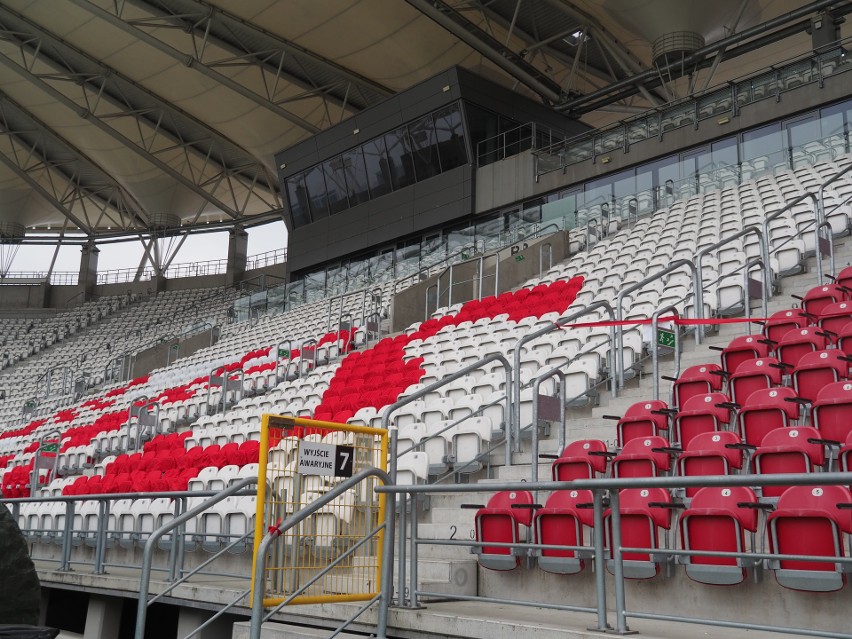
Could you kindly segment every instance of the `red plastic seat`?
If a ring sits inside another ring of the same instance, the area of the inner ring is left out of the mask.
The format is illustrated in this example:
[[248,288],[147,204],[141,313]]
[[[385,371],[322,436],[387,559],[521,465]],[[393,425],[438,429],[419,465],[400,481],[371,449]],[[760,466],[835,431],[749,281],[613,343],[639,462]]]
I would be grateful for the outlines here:
[[688,577],[701,583],[716,585],[735,585],[743,582],[746,577],[746,566],[756,563],[733,557],[701,556],[701,551],[720,552],[743,552],[747,550],[745,532],[755,533],[758,525],[757,510],[749,505],[758,503],[755,493],[748,487],[704,487],[696,492],[688,509],[682,513],[678,524],[681,541],[681,547],[694,553],[685,558],[685,570]]
[[[684,448],[684,452],[677,458],[677,467],[678,475],[685,477],[696,476],[709,476],[730,475],[742,468],[743,464],[743,450],[740,446],[742,441],[737,434],[729,431],[711,432],[696,435]],[[686,497],[693,497],[701,488],[685,488]]]
[[762,336],[746,335],[736,337],[722,350],[721,357],[722,368],[730,374],[736,372],[741,364],[750,360],[769,356],[769,347]]
[[843,287],[848,289],[852,289],[852,266],[847,266],[840,271],[835,279],[835,283]]
[[828,304],[821,310],[817,323],[820,328],[831,333],[830,338],[832,341],[836,341],[837,337],[846,324],[852,321],[852,302],[845,301]]
[[829,384],[821,389],[812,408],[812,424],[820,433],[821,438],[838,442],[845,442],[852,429],[852,382],[842,381]]
[[626,443],[622,450],[617,454],[612,463],[612,475],[617,478],[634,477],[654,477],[664,475],[671,469],[671,460],[669,452],[669,443],[665,438],[658,436],[654,436],[641,439],[634,439]]
[[787,332],[778,344],[776,351],[777,356],[780,361],[791,366],[795,367],[803,356],[808,353],[825,349],[828,345],[828,340],[821,330],[815,327],[806,327],[793,331]]
[[778,428],[789,426],[800,418],[800,403],[786,400],[791,399],[798,399],[794,390],[788,387],[780,387],[770,389],[754,391],[740,408],[738,415],[738,429],[743,442],[750,445],[759,446],[767,433]]
[[683,371],[673,386],[673,406],[682,407],[691,396],[721,391],[723,383],[722,368],[716,364],[704,364],[690,367]]
[[[594,527],[593,495],[591,490],[564,490],[554,492],[547,500],[544,507],[536,512],[533,521],[534,538],[536,543],[547,545],[566,546],[584,546],[584,528]],[[538,567],[547,572],[558,574],[572,574],[582,571],[585,565],[582,557],[582,551],[571,549],[541,549],[537,554]]]
[[764,325],[763,332],[764,336],[769,340],[777,344],[788,331],[806,327],[811,324],[811,318],[801,309],[791,309],[773,313]]
[[[790,428],[779,428],[767,433],[752,459],[753,472],[760,475],[790,473],[811,473],[825,463],[824,445],[810,440],[819,440],[820,436],[817,430],[811,427],[792,427]],[[779,497],[786,490],[785,486],[764,486],[763,497]]]
[[[501,491],[492,496],[485,507],[478,510],[475,516],[475,532],[477,541],[507,544],[515,544],[526,540],[526,536],[522,534],[522,526],[529,528],[533,517],[533,497],[529,491]],[[504,546],[480,546],[477,554],[478,562],[485,568],[502,571],[515,569],[520,563],[521,553],[515,549]]]
[[746,400],[751,393],[757,390],[766,389],[781,385],[783,373],[777,359],[773,357],[764,357],[743,362],[729,378],[728,383],[728,391],[734,403],[741,404]]
[[552,464],[552,477],[554,481],[568,481],[576,479],[590,479],[606,474],[608,458],[606,443],[600,440],[578,440],[565,447],[560,455]]
[[[844,486],[794,486],[785,491],[779,499],[777,509],[767,518],[770,553],[785,555],[808,555],[827,558],[844,557],[844,536],[852,532],[852,511],[839,508],[838,504],[852,503],[852,495]],[[769,567],[773,569],[778,583],[787,588],[806,591],[827,592],[839,590],[846,584],[846,576],[833,561],[810,561],[779,559],[770,561]]]
[[847,379],[849,375],[849,364],[843,352],[835,349],[817,351],[803,355],[791,376],[792,385],[798,396],[808,400],[814,402],[822,388],[829,384]]
[[[656,549],[666,547],[660,540],[671,525],[671,510],[663,504],[671,504],[671,497],[666,489],[658,488],[649,489],[626,489],[619,491],[619,511],[621,519],[621,541],[623,547]],[[651,579],[659,572],[660,565],[651,554],[639,552],[624,552],[622,556],[624,577],[628,579]],[[610,558],[607,562],[608,571],[613,572],[612,512],[608,510],[605,514],[605,528]]]
[[682,408],[675,417],[674,424],[674,441],[679,442],[682,446],[686,446],[692,438],[699,434],[721,430],[728,425],[731,420],[731,407],[729,397],[723,393],[717,392],[694,396],[685,402]]
[[838,454],[838,464],[840,472],[849,472],[852,467],[852,432],[851,430]]
[[626,442],[632,439],[658,435],[666,435],[669,427],[668,416],[665,411],[669,408],[665,402],[658,400],[650,400],[635,403],[628,408],[623,417],[618,420],[616,427],[618,447],[622,447]]
[[852,356],[852,322],[851,322],[844,325],[840,330],[835,338],[835,342],[838,349],[848,356]]
[[814,317],[818,317],[822,312],[824,308],[830,304],[847,300],[848,296],[841,286],[834,284],[828,284],[814,287],[807,292],[804,297],[802,303],[803,308],[806,312]]

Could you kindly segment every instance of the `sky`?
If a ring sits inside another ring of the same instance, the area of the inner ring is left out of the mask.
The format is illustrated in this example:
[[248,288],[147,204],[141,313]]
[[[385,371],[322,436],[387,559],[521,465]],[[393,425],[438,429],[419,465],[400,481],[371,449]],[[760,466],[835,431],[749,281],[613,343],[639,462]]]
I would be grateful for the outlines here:
[[[172,264],[189,263],[227,258],[228,235],[227,231],[207,234],[192,235],[188,237]],[[143,253],[142,243],[137,239],[126,242],[101,245],[98,261],[98,272],[103,271],[138,267]],[[248,255],[251,256],[287,247],[287,231],[283,222],[280,221],[248,229]],[[42,246],[20,245],[11,266],[10,272],[47,272],[54,252],[54,246]],[[78,273],[80,266],[80,246],[65,246],[60,248],[54,268],[54,272],[68,271]],[[9,259],[4,254],[3,259]]]

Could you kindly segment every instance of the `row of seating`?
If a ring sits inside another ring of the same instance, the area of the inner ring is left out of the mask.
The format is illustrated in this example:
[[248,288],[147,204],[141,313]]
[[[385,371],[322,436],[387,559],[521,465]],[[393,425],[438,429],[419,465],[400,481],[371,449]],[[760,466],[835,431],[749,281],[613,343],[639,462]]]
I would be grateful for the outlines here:
[[[677,547],[690,553],[678,556],[688,577],[703,584],[734,585],[744,582],[749,571],[763,566],[773,572],[780,586],[797,590],[827,592],[841,589],[846,584],[846,571],[833,560],[847,556],[845,538],[852,533],[852,493],[843,486],[796,486],[786,489],[774,507],[761,502],[749,487],[704,487],[697,491],[687,508],[662,488],[625,489],[618,492],[622,547],[641,549],[622,553],[624,578],[649,579],[659,574],[662,566],[674,563],[674,556],[666,550]],[[581,572],[594,553],[590,532],[594,528],[593,493],[589,490],[554,491],[543,505],[536,504],[530,491],[501,492],[493,495],[486,506],[479,507],[474,517],[478,562],[487,569],[507,571],[519,567],[525,557],[534,558],[540,570],[564,575]],[[604,513],[606,566],[613,571],[612,514],[609,508]],[[765,551],[780,558],[765,560],[747,555]],[[679,544],[671,544],[668,533],[675,526],[678,532]],[[765,523],[759,527],[760,512],[766,512]],[[766,539],[756,537],[759,528],[766,531]],[[783,555],[805,556],[801,559],[788,559]],[[701,553],[741,553],[733,556]]]

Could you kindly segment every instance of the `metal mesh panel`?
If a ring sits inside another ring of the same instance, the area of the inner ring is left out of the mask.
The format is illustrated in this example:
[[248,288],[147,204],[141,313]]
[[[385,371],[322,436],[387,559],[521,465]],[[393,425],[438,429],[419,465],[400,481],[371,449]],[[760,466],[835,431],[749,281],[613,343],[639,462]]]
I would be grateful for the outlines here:
[[[290,604],[369,600],[378,594],[380,585],[382,534],[373,532],[384,520],[384,498],[373,491],[378,479],[371,477],[342,494],[278,537],[270,548],[264,578],[264,605],[273,607],[298,592]],[[346,478],[367,468],[374,467],[386,470],[388,441],[387,430],[265,414],[262,420],[261,448],[259,476],[267,479],[258,486],[258,505],[255,550],[266,531],[318,499]],[[327,568],[326,573],[305,588],[309,581]],[[346,551],[354,548],[349,556],[343,557]]]

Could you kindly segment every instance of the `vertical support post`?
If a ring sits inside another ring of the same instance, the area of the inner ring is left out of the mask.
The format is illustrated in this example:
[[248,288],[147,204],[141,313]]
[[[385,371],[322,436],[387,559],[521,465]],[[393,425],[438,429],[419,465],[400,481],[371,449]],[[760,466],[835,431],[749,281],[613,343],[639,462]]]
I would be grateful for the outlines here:
[[610,492],[610,503],[612,522],[612,547],[614,567],[616,621],[616,633],[625,634],[629,632],[625,615],[626,606],[625,601],[625,587],[623,567],[620,509],[618,490]]
[[[387,639],[387,629],[388,613],[393,591],[393,552],[395,509],[396,501],[395,497],[387,496],[385,507],[385,522],[381,579],[381,587],[377,617],[376,639]],[[397,470],[398,430],[394,428],[389,431],[389,464],[388,473],[392,482],[396,484]]]
[[604,542],[603,499],[603,492],[599,490],[593,490],[594,522],[593,536],[594,550],[595,581],[597,612],[597,627],[593,630],[605,631],[610,628],[607,618],[605,571]]
[[100,575],[105,574],[104,564],[104,560],[107,530],[109,518],[110,502],[104,499],[99,501],[98,524],[96,535],[96,544],[94,574]]
[[71,539],[73,528],[73,522],[75,515],[75,504],[73,500],[66,501],[66,509],[63,533],[62,550],[60,565],[58,572],[70,572]]
[[417,504],[418,498],[416,492],[410,495],[411,510],[410,523],[410,560],[409,575],[408,608],[420,608],[417,601],[418,567],[418,554],[419,548],[417,542],[418,532],[418,517]]
[[398,592],[397,599],[397,606],[402,607],[407,606],[406,583],[406,540],[407,518],[408,501],[409,497],[408,493],[403,493],[398,496],[399,502],[399,507],[398,516],[399,522],[398,533],[399,537],[398,542],[398,564],[397,568],[398,572],[397,583]]

